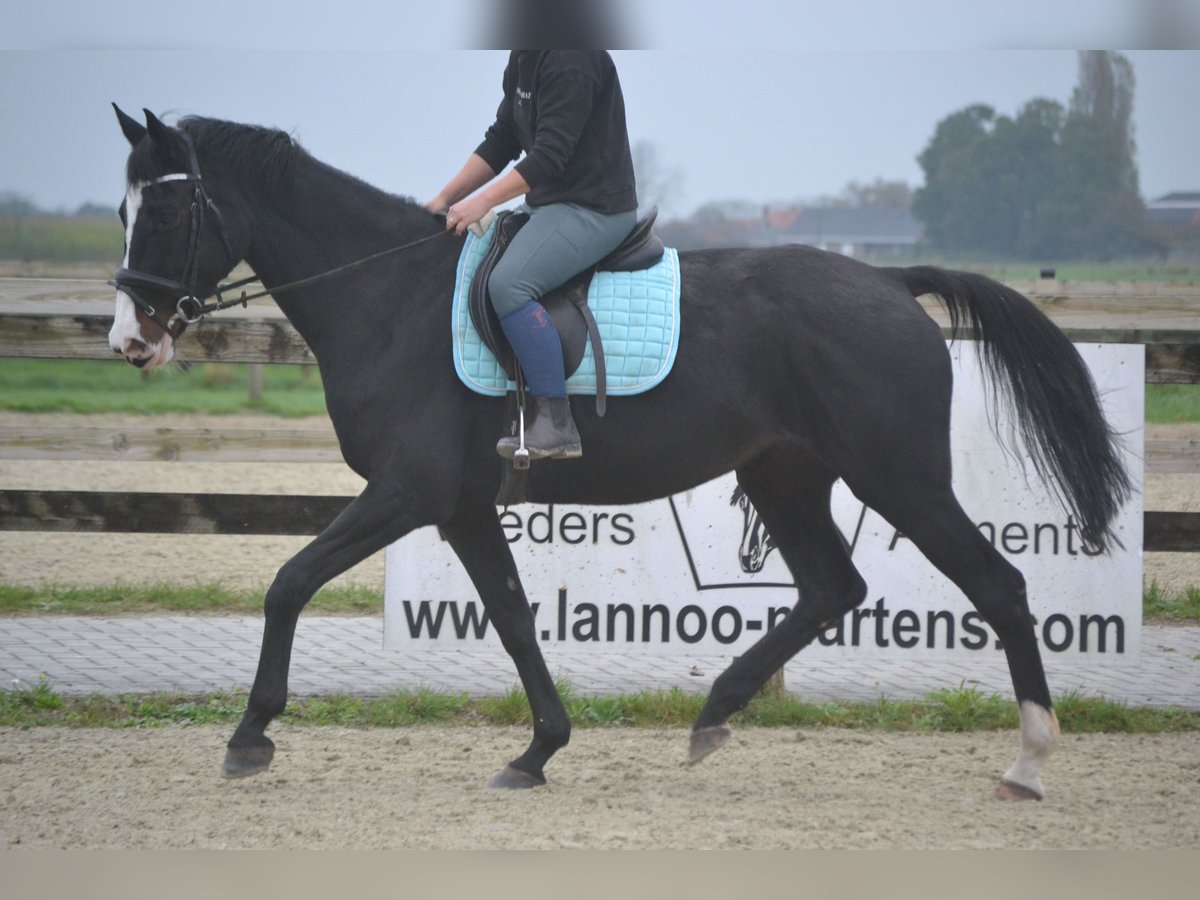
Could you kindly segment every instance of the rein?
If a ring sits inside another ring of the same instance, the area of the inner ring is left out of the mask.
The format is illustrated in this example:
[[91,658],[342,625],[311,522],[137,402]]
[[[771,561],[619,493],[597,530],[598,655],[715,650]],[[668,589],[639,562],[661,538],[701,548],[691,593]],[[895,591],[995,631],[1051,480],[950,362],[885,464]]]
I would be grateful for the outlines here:
[[[375,261],[386,256],[408,250],[453,232],[445,230],[401,245],[396,246],[332,269],[269,289],[264,289],[248,294],[244,290],[238,298],[224,299],[224,293],[262,281],[259,277],[253,276],[234,282],[219,285],[202,299],[191,295],[180,298],[177,312],[187,324],[191,324],[211,313],[235,306],[246,306],[249,301],[268,296],[274,296],[289,290],[307,285]],[[202,301],[213,297],[217,298],[217,303],[203,303]],[[173,283],[163,279],[165,286]]]
[[[261,282],[261,278],[254,276],[230,283],[217,285],[212,291],[202,294],[193,286],[197,273],[200,246],[206,210],[210,210],[217,224],[220,237],[230,258],[234,256],[219,209],[204,188],[195,149],[189,134],[181,131],[188,150],[190,172],[169,174],[144,183],[148,185],[177,181],[191,182],[195,185],[192,202],[187,255],[181,280],[174,280],[125,268],[119,269],[107,283],[126,294],[140,311],[174,339],[178,338],[188,325],[196,323],[209,314],[238,305],[245,307],[250,301],[305,286],[397,253],[411,249],[453,232],[448,229],[390,248],[312,276],[248,294],[244,290],[238,298],[226,299],[224,295],[231,291]],[[159,317],[156,307],[138,293],[138,288],[162,291],[176,300],[175,312],[165,321]],[[215,297],[216,303],[204,302]]]

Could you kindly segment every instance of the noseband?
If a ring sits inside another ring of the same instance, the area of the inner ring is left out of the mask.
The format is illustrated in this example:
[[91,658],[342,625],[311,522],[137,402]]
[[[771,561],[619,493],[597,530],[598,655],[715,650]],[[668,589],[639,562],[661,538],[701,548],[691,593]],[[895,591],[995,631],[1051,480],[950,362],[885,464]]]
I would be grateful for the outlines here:
[[[141,187],[179,181],[193,183],[187,252],[182,273],[178,281],[122,267],[108,283],[125,293],[140,311],[174,339],[190,324],[200,320],[208,311],[201,298],[219,295],[219,291],[201,294],[197,284],[201,237],[204,229],[206,212],[211,212],[226,251],[232,262],[236,262],[219,209],[205,190],[193,141],[186,132],[180,131],[188,152],[190,171],[168,174],[143,183]],[[154,305],[139,292],[150,290],[168,295],[175,303],[175,311],[164,321]]]

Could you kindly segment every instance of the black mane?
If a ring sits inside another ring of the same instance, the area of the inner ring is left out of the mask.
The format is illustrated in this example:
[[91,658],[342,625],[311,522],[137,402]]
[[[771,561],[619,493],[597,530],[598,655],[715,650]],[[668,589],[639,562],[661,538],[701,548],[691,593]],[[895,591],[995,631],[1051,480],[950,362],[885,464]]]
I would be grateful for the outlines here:
[[309,155],[288,133],[281,130],[249,125],[202,117],[191,116],[180,120],[177,126],[191,136],[201,157],[211,160],[219,160],[223,166],[251,172],[266,178],[272,185],[284,181],[299,158]]
[[[286,179],[298,156],[305,153],[289,134],[280,130],[242,124],[195,116],[181,119],[176,126],[191,137],[200,156],[210,163],[250,171],[275,185]],[[147,181],[165,174],[163,159],[151,141],[143,140],[131,153],[127,166],[127,177],[130,183]],[[181,145],[172,149],[171,158],[167,161],[179,170],[186,170],[189,162]]]
[[[285,186],[304,163],[332,171],[374,194],[376,199],[388,203],[399,202],[410,205],[417,205],[413,198],[391,195],[349,174],[316,160],[288,133],[282,130],[198,116],[189,116],[179,120],[176,127],[191,136],[203,165],[252,175],[269,190]],[[148,181],[168,173],[163,161],[150,141],[140,142],[130,156],[127,167],[127,177],[129,184]],[[172,171],[185,171],[189,165],[184,149],[180,146],[170,161]]]

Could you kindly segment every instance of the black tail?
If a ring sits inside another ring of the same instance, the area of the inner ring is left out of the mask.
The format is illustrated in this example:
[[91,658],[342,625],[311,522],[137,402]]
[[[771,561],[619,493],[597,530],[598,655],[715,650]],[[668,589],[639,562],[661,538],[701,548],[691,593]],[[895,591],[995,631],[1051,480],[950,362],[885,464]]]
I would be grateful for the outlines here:
[[1107,548],[1111,541],[1120,545],[1112,530],[1112,520],[1133,490],[1120,454],[1120,442],[1103,415],[1091,375],[1071,342],[1036,306],[1020,293],[981,275],[922,267],[882,270],[901,282],[912,295],[937,294],[950,315],[953,337],[978,340],[981,344],[980,363],[994,388],[995,405],[1011,413],[1039,475],[1078,521],[1085,541],[1097,548]]

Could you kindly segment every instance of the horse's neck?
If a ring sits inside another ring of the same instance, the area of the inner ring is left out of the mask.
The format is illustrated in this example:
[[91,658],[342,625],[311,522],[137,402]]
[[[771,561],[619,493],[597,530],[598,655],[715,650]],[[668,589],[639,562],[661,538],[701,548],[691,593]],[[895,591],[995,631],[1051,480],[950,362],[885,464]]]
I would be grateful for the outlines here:
[[[412,204],[383,194],[322,164],[311,162],[295,181],[295,187],[270,200],[260,198],[256,204],[255,238],[246,259],[268,289],[331,271],[372,254],[413,240],[432,230],[429,217]],[[291,290],[275,299],[318,357],[321,344],[336,333],[333,325],[346,318],[344,305],[335,302],[353,291],[355,307],[354,319],[370,320],[375,313],[371,305],[379,300],[373,292],[354,290],[359,278],[371,276],[366,270],[352,270]]]

